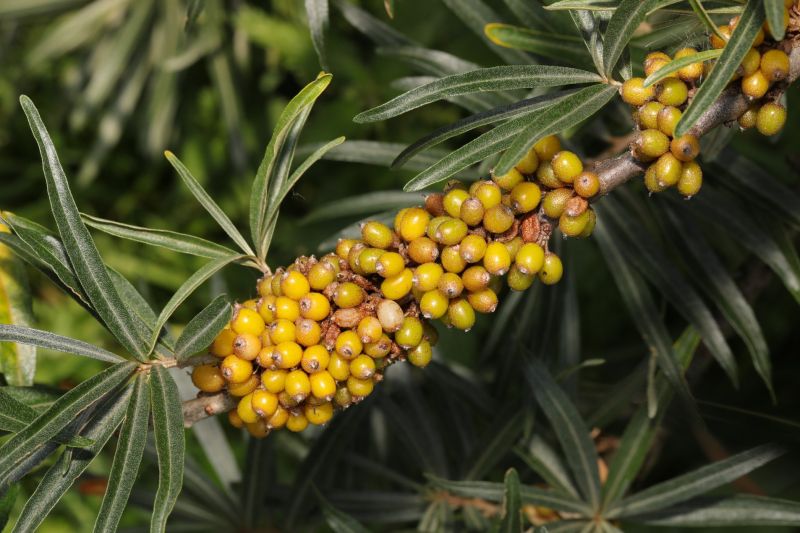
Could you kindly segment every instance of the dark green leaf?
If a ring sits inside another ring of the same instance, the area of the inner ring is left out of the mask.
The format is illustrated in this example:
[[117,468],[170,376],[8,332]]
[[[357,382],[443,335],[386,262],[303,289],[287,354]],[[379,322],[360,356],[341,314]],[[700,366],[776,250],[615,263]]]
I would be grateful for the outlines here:
[[48,332],[14,325],[0,324],[0,341],[14,342],[37,346],[49,349],[88,357],[108,362],[116,363],[125,361],[122,357],[96,346],[84,342]]
[[163,532],[166,528],[167,519],[173,508],[183,486],[183,477],[185,446],[185,438],[180,396],[175,382],[163,366],[157,365],[151,371],[150,395],[153,420],[154,439],[158,455],[159,483],[155,499],[151,521],[151,532]]
[[411,40],[403,34],[346,0],[336,0],[335,5],[341,12],[348,23],[368,37],[374,42],[379,45],[388,46],[400,46],[414,44]]
[[575,26],[578,30],[591,57],[596,70],[599,73],[604,72],[603,65],[603,42],[599,27],[598,21],[592,12],[585,10],[570,10],[569,14]]
[[687,0],[692,9],[705,27],[707,31],[713,33],[723,40],[727,39],[721,32],[716,24],[711,18],[703,6],[700,0]]
[[784,2],[781,0],[763,0],[765,13],[766,18],[770,32],[775,41],[779,41],[783,39],[785,34],[784,21]]
[[761,0],[750,0],[747,4],[734,31],[714,67],[688,105],[675,129],[675,136],[679,137],[688,132],[690,129],[718,97],[729,82],[744,57],[750,49],[754,40],[764,21],[764,13],[761,7]]
[[124,422],[121,429],[114,458],[108,480],[107,488],[94,527],[95,532],[115,531],[129,498],[130,493],[136,479],[147,439],[149,414],[148,381],[147,375],[142,373],[138,375],[133,385],[133,390],[128,404]]
[[317,54],[322,70],[329,70],[326,57],[325,48],[325,32],[329,23],[329,9],[328,0],[305,0],[305,7],[313,45]]
[[129,311],[117,293],[107,273],[103,262],[87,228],[82,222],[65,174],[59,160],[56,150],[33,102],[27,96],[21,96],[20,101],[40,150],[51,208],[63,242],[76,275],[93,306],[111,332],[129,352],[142,361],[146,360],[145,343],[133,326]]
[[[16,432],[21,431],[38,417],[40,413],[31,407],[17,400],[0,389],[0,430],[11,432]],[[64,437],[58,434],[53,440],[74,447],[85,447],[93,443],[90,439],[83,437]]]
[[689,502],[654,513],[633,517],[632,521],[660,526],[666,526],[674,528],[697,527],[709,528],[718,527],[754,528],[776,526],[800,527],[800,503],[783,499],[746,495],[738,495],[728,498],[696,498]]
[[213,258],[225,257],[237,252],[229,248],[195,236],[164,230],[146,228],[122,223],[82,214],[83,221],[89,226],[115,236],[126,239],[168,249],[182,253],[204,257]]
[[424,194],[398,191],[377,191],[328,202],[312,211],[300,222],[305,224],[343,217],[368,215],[373,213],[417,205],[422,205],[424,198]]
[[538,435],[534,435],[530,443],[525,451],[520,451],[520,454],[525,462],[552,487],[559,489],[565,493],[577,498],[578,493],[561,459],[553,449]]
[[489,47],[489,49],[509,64],[516,64],[531,63],[530,57],[520,51],[504,49],[493,45],[489,39],[485,36],[484,29],[487,24],[497,22],[502,22],[502,18],[481,0],[444,0],[444,4],[476,35]]
[[354,518],[333,506],[319,491],[315,489],[316,496],[319,501],[328,526],[336,533],[366,533],[369,531]]
[[650,86],[664,79],[674,72],[691,64],[702,62],[718,58],[722,53],[724,49],[712,49],[703,51],[696,54],[672,60],[658,69],[647,77],[644,82],[645,87]]
[[608,510],[606,517],[611,518],[633,516],[657,511],[696,497],[735,480],[784,454],[785,450],[778,446],[769,444],[751,449],[650,487],[623,500]]
[[525,374],[538,403],[549,420],[552,428],[559,440],[580,492],[594,509],[598,507],[600,496],[600,484],[598,470],[598,456],[589,432],[576,408],[550,375],[542,363],[535,358],[525,369]]
[[507,173],[529,150],[540,139],[548,135],[561,132],[574,126],[592,116],[606,105],[618,92],[614,86],[598,84],[584,89],[559,101],[555,104],[528,116],[528,124],[504,153],[496,165],[495,172],[499,175]]
[[502,505],[502,518],[499,531],[502,533],[520,533],[522,529],[521,493],[519,477],[516,471],[512,468],[506,472],[504,482],[504,493]]
[[644,20],[650,10],[658,4],[659,0],[622,0],[616,8],[607,26],[603,39],[604,46],[603,57],[604,72],[610,80],[618,61],[634,32]]
[[533,65],[512,65],[485,68],[469,72],[451,75],[409,91],[381,105],[357,115],[353,120],[361,123],[385,120],[446,97],[461,95],[475,92],[538,87],[550,87],[601,81],[596,73],[565,67]]
[[232,312],[231,304],[225,295],[220,295],[194,317],[189,322],[176,342],[175,347],[175,356],[179,361],[209,346],[212,341],[230,319]]
[[326,143],[318,148],[311,154],[296,168],[288,178],[283,188],[282,194],[278,202],[282,202],[285,197],[308,169],[316,162],[321,159],[331,150],[344,143],[346,137],[342,136]]
[[0,493],[0,531],[4,530],[7,524],[14,506],[20,488],[18,484],[14,484]]

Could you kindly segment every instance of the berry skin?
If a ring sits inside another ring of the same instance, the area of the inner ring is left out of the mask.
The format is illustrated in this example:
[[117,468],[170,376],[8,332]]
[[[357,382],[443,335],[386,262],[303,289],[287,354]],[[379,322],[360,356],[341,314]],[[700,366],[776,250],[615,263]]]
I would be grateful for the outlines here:
[[467,268],[461,275],[464,288],[470,291],[479,291],[487,287],[491,280],[491,276],[487,270],[482,266],[477,265]]
[[516,255],[515,260],[515,265],[521,274],[535,274],[543,267],[545,253],[542,247],[535,243],[525,243],[520,249]]
[[362,354],[353,359],[350,363],[350,375],[359,379],[367,379],[372,377],[375,373],[376,366],[374,360],[369,355]]
[[[379,275],[385,278],[393,277],[401,273],[405,267],[405,262],[402,256],[396,252],[386,252],[379,258],[376,264],[376,270]],[[415,242],[423,238],[417,238],[414,242]]]
[[683,171],[677,185],[677,189],[679,193],[688,198],[698,193],[702,185],[702,170],[696,162],[692,161],[693,162],[688,162],[683,165]]
[[[480,261],[483,257],[486,251],[487,243],[483,237],[475,234],[471,234],[466,236],[461,242],[458,247],[461,258],[467,263],[474,263]],[[431,289],[422,289],[426,291]]]
[[643,68],[647,76],[648,76],[657,71],[662,67],[671,61],[670,56],[663,52],[656,51],[654,52],[648,53],[643,62]]
[[490,274],[497,275],[505,274],[508,270],[511,264],[511,256],[504,244],[496,241],[489,244],[483,259],[483,265]]
[[420,237],[410,242],[407,249],[408,255],[411,260],[419,264],[435,262],[439,255],[439,250],[437,244],[433,240],[426,237]]
[[233,330],[225,328],[219,333],[213,342],[210,348],[210,353],[218,357],[225,357],[233,353],[233,343],[237,335]]
[[758,111],[756,121],[756,127],[761,134],[768,136],[777,134],[783,127],[786,121],[787,115],[786,108],[778,103],[771,102],[763,105]]
[[[406,317],[400,329],[394,334],[394,341],[400,346],[405,349],[411,348],[419,344],[422,340],[424,331],[422,323],[418,318],[412,317]],[[352,373],[352,366],[351,368],[351,375]]]
[[324,346],[316,344],[306,348],[303,352],[300,364],[304,371],[309,374],[313,374],[317,372],[323,371],[328,367],[330,359],[330,354]]
[[592,233],[595,227],[596,223],[596,215],[593,209],[589,208],[586,212],[588,219],[587,223],[584,229],[577,237],[580,238],[585,238],[589,237]]
[[263,346],[259,337],[248,333],[244,333],[237,336],[234,342],[234,354],[238,357],[250,361],[254,360]]
[[664,191],[667,187],[659,183],[656,173],[656,164],[652,164],[647,167],[645,172],[644,179],[644,183],[646,187],[651,193]]
[[432,349],[431,344],[427,341],[422,341],[419,345],[408,351],[407,357],[409,362],[416,367],[423,368],[429,364],[432,358]]
[[420,310],[424,317],[431,319],[437,319],[441,317],[447,312],[449,301],[447,297],[438,290],[434,289],[423,294],[419,304]]
[[267,425],[266,421],[260,419],[255,422],[250,424],[245,424],[246,429],[253,438],[262,439],[269,435],[271,430]]
[[665,153],[652,165],[655,166],[656,179],[660,186],[667,187],[675,185],[678,181],[682,172],[682,162],[671,153]]
[[347,386],[348,390],[352,396],[361,397],[365,397],[372,393],[374,386],[374,382],[370,379],[362,380],[352,376],[347,379]]
[[192,372],[191,378],[194,385],[203,392],[214,393],[221,391],[225,386],[226,382],[219,367],[212,365],[200,365],[195,367]]
[[750,76],[758,70],[761,62],[761,56],[757,50],[752,47],[747,53],[741,63],[736,72],[737,75],[744,77]]
[[[492,180],[502,189],[507,191],[512,189],[516,185],[524,180],[524,178],[521,172],[518,168],[512,168],[508,173],[499,176],[492,174]],[[528,174],[534,172],[539,163],[534,151],[533,155],[534,159],[533,169],[524,173]],[[516,165],[520,165],[519,161]]]
[[[515,166],[516,170],[523,174],[530,175],[534,173],[538,167],[539,163],[539,158],[534,147],[531,147],[523,158],[518,161]],[[510,190],[516,184],[506,187],[498,182],[501,186],[507,190]]]
[[665,106],[659,113],[657,117],[657,129],[671,138],[674,134],[674,130],[682,115],[682,112],[677,108],[673,106]]
[[470,197],[463,202],[460,209],[459,218],[470,226],[476,226],[482,222],[485,211],[483,204],[478,198]]
[[300,315],[304,318],[320,321],[328,317],[330,313],[330,301],[323,294],[315,292],[310,292],[300,300],[299,305]]
[[360,339],[364,344],[378,341],[384,333],[380,321],[374,316],[366,316],[359,321],[356,331]]
[[246,381],[252,374],[253,370],[253,366],[251,362],[233,355],[229,355],[222,361],[221,368],[222,375],[228,382],[235,383],[240,383]]
[[548,192],[543,199],[542,206],[544,213],[549,217],[555,219],[559,218],[566,206],[566,204],[573,195],[573,191],[568,188],[560,188]]
[[401,307],[395,301],[384,299],[377,305],[376,314],[385,332],[396,332],[401,326],[404,317],[404,313]]
[[299,300],[310,291],[310,285],[306,277],[301,273],[297,271],[288,271],[283,274],[281,282],[281,291],[283,296],[290,298],[295,301]]
[[377,264],[380,258],[387,253],[383,249],[375,248],[367,248],[359,253],[357,260],[358,265],[365,274],[373,274],[377,272]]
[[263,318],[255,311],[245,308],[239,308],[236,313],[231,323],[231,328],[236,334],[249,333],[258,336],[265,330],[265,324]]
[[498,185],[491,181],[480,181],[474,183],[470,190],[471,194],[479,200],[485,209],[489,209],[501,203],[502,191]]
[[525,291],[532,285],[536,278],[536,274],[528,274],[522,273],[516,265],[513,265],[508,273],[507,282],[509,288],[515,291]]
[[757,123],[757,115],[761,105],[755,104],[751,104],[747,110],[739,117],[737,121],[741,129],[747,129],[755,127]]
[[241,383],[228,383],[227,388],[227,392],[234,397],[242,397],[254,391],[259,386],[259,378],[254,374]]
[[638,124],[641,129],[658,129],[657,120],[658,114],[665,106],[659,102],[655,101],[651,101],[638,108],[636,119]]
[[508,230],[512,226],[515,219],[513,211],[505,205],[500,204],[486,210],[483,220],[483,224],[486,230],[492,233],[499,234],[503,233]]
[[437,285],[443,273],[442,266],[437,263],[431,262],[429,263],[425,263],[417,267],[414,272],[413,283],[415,288],[421,291],[429,291],[434,289]]
[[319,291],[322,290],[336,279],[336,272],[334,268],[330,263],[324,261],[320,261],[312,266],[308,274],[308,278],[311,289]]
[[278,296],[275,301],[275,317],[278,319],[285,319],[291,321],[296,320],[300,315],[300,308],[298,302],[286,296]]
[[319,405],[306,405],[304,408],[304,416],[311,424],[318,425],[322,425],[328,422],[333,417],[333,406],[329,401]]
[[424,235],[430,219],[430,215],[422,208],[415,207],[406,209],[395,228],[403,240],[409,242]]
[[275,347],[272,354],[273,363],[279,368],[284,369],[290,369],[298,365],[302,361],[303,353],[303,348],[295,342],[288,341],[286,342],[282,342]]
[[381,284],[381,293],[387,298],[393,300],[398,300],[404,297],[411,291],[413,284],[413,273],[411,269],[405,268],[402,272],[390,278],[386,278]]
[[352,359],[360,354],[363,349],[363,344],[355,331],[351,330],[345,330],[338,334],[335,343],[335,350],[340,356],[348,360]]
[[450,216],[455,218],[459,217],[461,206],[466,199],[470,198],[469,193],[463,189],[452,189],[445,194],[443,198],[443,206],[446,213]]
[[[468,231],[467,224],[462,220],[455,218],[450,218],[442,222],[438,227],[435,233],[435,240],[441,244],[447,246],[451,246],[459,243],[466,235]],[[490,208],[487,213],[492,210]]]
[[341,408],[345,408],[349,407],[352,403],[352,396],[346,386],[337,388],[336,392],[334,396],[334,403]]
[[644,87],[644,78],[635,77],[629,79],[624,82],[621,88],[621,95],[623,100],[630,105],[637,107],[643,105],[654,98],[655,94],[655,90],[652,86],[648,87]]
[[573,183],[573,188],[577,194],[584,198],[590,198],[594,196],[599,192],[600,184],[599,176],[595,172],[584,171],[577,177]]
[[504,245],[508,251],[512,261],[513,262],[516,255],[524,242],[520,236],[517,236],[510,240],[503,242]]
[[266,274],[258,280],[257,285],[257,289],[259,296],[263,297],[272,295],[271,284],[272,276]]
[[679,79],[673,78],[667,78],[658,83],[657,96],[658,101],[667,106],[680,106],[685,103],[688,97],[688,88],[685,82]]
[[337,381],[342,381],[347,379],[350,374],[349,360],[341,356],[337,353],[332,353],[329,364],[326,370]]
[[311,390],[311,394],[316,398],[326,400],[331,400],[336,391],[336,383],[332,375],[327,371],[321,371],[311,375],[309,378]]
[[758,70],[749,76],[743,77],[741,81],[741,88],[743,93],[751,99],[758,99],[764,96],[769,88],[769,81],[765,76],[761,70]]
[[467,263],[461,255],[460,252],[460,245],[455,246],[448,246],[442,250],[440,260],[443,267],[447,272],[460,273],[466,268]]
[[289,372],[286,377],[285,386],[285,392],[298,403],[305,399],[310,394],[311,390],[310,381],[308,375],[302,370],[297,369]]
[[572,183],[577,176],[583,172],[583,165],[581,160],[575,153],[568,151],[561,151],[554,156],[551,162],[555,176],[563,183]]
[[288,430],[296,433],[304,431],[308,425],[308,420],[303,414],[299,413],[290,413],[285,425]]
[[550,135],[541,139],[535,143],[533,148],[538,157],[541,162],[550,161],[557,152],[561,150],[561,144],[559,138],[554,135]]
[[277,345],[283,342],[294,341],[296,338],[296,327],[294,323],[285,319],[279,319],[270,324],[270,328],[269,333],[272,344]]
[[694,160],[699,153],[700,149],[699,139],[695,136],[690,134],[685,134],[681,137],[672,139],[670,146],[671,153],[678,159],[685,162]]
[[563,274],[563,266],[559,257],[555,253],[549,252],[545,254],[543,265],[538,274],[538,276],[541,282],[547,285],[552,285],[560,281]]
[[490,288],[487,288],[483,290],[475,292],[471,292],[467,294],[467,300],[476,312],[483,313],[491,313],[496,310],[498,303],[498,298],[496,293]]
[[770,82],[780,81],[786,78],[789,73],[789,56],[782,50],[772,49],[764,53],[761,58],[760,65],[760,70],[766,79]]
[[709,38],[710,43],[713,49],[720,49],[724,48],[731,36],[732,32],[732,28],[726,24],[722,26],[718,27],[719,32],[724,36],[724,39],[719,37],[716,33],[712,33]]
[[365,296],[363,289],[354,283],[350,282],[344,282],[337,286],[334,292],[333,300],[336,305],[341,308],[351,308],[360,305],[363,301]]
[[387,335],[383,334],[379,340],[373,343],[364,344],[364,352],[371,357],[376,358],[384,357],[389,354],[392,346],[392,342]]
[[670,143],[669,139],[665,134],[658,130],[652,129],[648,129],[638,133],[634,146],[634,151],[638,159],[647,160],[654,159],[667,152],[670,147]]
[[275,394],[265,390],[257,389],[251,393],[251,405],[254,412],[262,418],[269,418],[277,410],[278,404],[278,396]]
[[259,415],[253,410],[251,401],[252,393],[244,396],[239,400],[237,407],[237,413],[240,419],[246,424],[250,424],[254,423],[259,419]]
[[272,295],[268,295],[259,299],[257,305],[257,310],[267,325],[275,319],[275,312],[276,308],[275,305],[276,297]]
[[[678,77],[685,81],[697,81],[703,74],[703,66],[702,62],[697,62],[686,66],[678,70]],[[697,54],[697,50],[693,48],[684,48],[677,51],[674,55],[674,59],[679,59],[692,56]]]
[[361,229],[362,239],[370,246],[375,248],[384,249],[388,248],[392,244],[394,237],[392,230],[388,226],[376,221],[370,221],[362,225]]
[[511,208],[517,213],[527,213],[533,210],[538,206],[541,199],[541,190],[537,184],[530,182],[521,182],[514,187],[510,192]]
[[[357,242],[356,240],[352,239],[339,239],[336,247],[335,252],[338,257],[342,259],[347,260],[350,250]],[[406,211],[401,209],[400,213],[404,213]]]
[[589,220],[588,210],[576,216],[570,216],[565,212],[559,218],[559,229],[563,235],[570,237],[578,237],[584,230]]
[[277,429],[285,426],[287,422],[289,417],[289,413],[286,409],[279,405],[275,412],[266,422],[267,427],[271,429]]
[[447,298],[454,298],[460,295],[463,290],[463,283],[461,277],[455,273],[448,272],[442,275],[437,286],[438,290]]
[[277,394],[283,391],[285,387],[285,379],[288,372],[282,369],[273,370],[267,369],[261,373],[261,383],[265,390]]
[[447,314],[448,320],[452,326],[462,330],[467,331],[473,327],[476,319],[475,312],[473,308],[466,299],[458,298],[450,302]]
[[562,187],[563,185],[556,176],[553,170],[553,168],[549,161],[543,161],[537,170],[536,176],[539,182],[544,186],[552,189]]
[[238,414],[236,410],[230,410],[227,415],[230,425],[238,429],[244,427],[244,423],[241,418]]

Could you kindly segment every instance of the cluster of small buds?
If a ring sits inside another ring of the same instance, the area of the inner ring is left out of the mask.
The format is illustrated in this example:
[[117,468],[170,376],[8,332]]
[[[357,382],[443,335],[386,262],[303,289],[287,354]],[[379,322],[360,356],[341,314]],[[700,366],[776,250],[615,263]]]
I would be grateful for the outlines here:
[[[650,192],[660,192],[674,185],[680,194],[690,198],[701,189],[703,174],[695,160],[700,150],[699,138],[689,133],[675,138],[674,131],[694,91],[713,67],[714,61],[692,63],[674,72],[655,84],[646,87],[644,78],[635,77],[628,80],[621,86],[621,94],[624,101],[634,107],[634,120],[638,128],[637,136],[632,145],[632,154],[640,161],[650,163],[645,173],[644,182]],[[732,81],[740,80],[742,92],[753,104],[738,120],[742,128],[756,127],[763,135],[773,135],[780,131],[786,120],[786,108],[767,95],[771,85],[787,78],[789,74],[789,58],[779,43],[767,37],[768,30],[766,26],[759,30],[751,48],[737,70]],[[693,48],[684,48],[677,51],[673,58],[662,52],[653,52],[647,55],[644,62],[645,75],[650,76],[673,60],[694,56],[698,51]],[[737,16],[727,25],[719,28],[720,34],[729,38],[738,22]],[[710,45],[717,49],[723,48],[728,41],[713,33],[710,38]],[[784,9],[784,29],[789,25],[792,2],[787,0]]]
[[528,289],[537,279],[547,285],[559,282],[564,271],[560,258],[547,247],[556,225],[565,236],[587,237],[595,225],[595,215],[587,200],[599,192],[599,176],[584,170],[579,156],[562,149],[559,139],[551,135],[539,141],[509,173],[469,184],[449,182],[442,193],[429,194],[424,205],[399,210],[392,228],[376,220],[362,224],[360,239],[340,239],[334,252],[320,258],[300,257],[290,266],[262,277],[257,285],[258,297],[236,305],[232,319],[208,349],[219,361],[194,367],[192,381],[204,393],[225,392],[238,400],[237,408],[227,414],[232,425],[246,428],[254,437],[263,437],[279,427],[300,432],[310,424],[325,424],[337,409],[346,408],[369,395],[390,364],[405,360],[420,368],[429,364],[437,337],[434,320],[465,331],[473,327],[477,314],[495,312],[503,281],[516,292]]

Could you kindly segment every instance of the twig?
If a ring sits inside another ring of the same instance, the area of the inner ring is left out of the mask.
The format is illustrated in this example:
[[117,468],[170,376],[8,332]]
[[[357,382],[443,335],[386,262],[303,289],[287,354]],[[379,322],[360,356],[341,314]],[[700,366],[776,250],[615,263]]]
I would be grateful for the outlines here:
[[202,419],[232,410],[237,404],[237,400],[224,392],[214,394],[201,396],[195,399],[184,402],[183,407],[184,426],[188,428]]

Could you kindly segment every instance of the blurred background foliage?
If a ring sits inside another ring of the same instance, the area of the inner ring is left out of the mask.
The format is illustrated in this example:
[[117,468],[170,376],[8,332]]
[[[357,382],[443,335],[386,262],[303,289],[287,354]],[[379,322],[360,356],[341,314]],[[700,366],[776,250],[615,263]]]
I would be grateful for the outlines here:
[[[253,1],[235,0],[5,0],[0,3],[0,206],[53,228],[37,149],[17,100],[20,94],[30,95],[48,124],[80,208],[88,214],[143,226],[174,230],[224,242],[226,237],[182,185],[161,152],[175,151],[240,228],[245,225],[251,180],[281,108],[320,70],[301,2],[294,0]],[[517,414],[531,402],[518,375],[528,353],[544,354],[564,367],[584,363],[587,368],[567,374],[563,384],[585,414],[620,397],[614,417],[588,419],[601,430],[596,442],[611,446],[624,427],[629,398],[644,395],[648,354],[594,240],[563,242],[568,279],[556,288],[540,287],[503,303],[497,317],[484,317],[470,335],[443,331],[434,366],[424,371],[394,367],[376,397],[350,410],[325,431],[276,435],[255,447],[231,428],[225,430],[241,469],[248,471],[255,457],[269,457],[263,471],[268,508],[252,518],[255,525],[286,505],[299,514],[294,498],[314,499],[311,486],[298,486],[298,477],[311,476],[333,505],[370,524],[424,522],[434,531],[457,509],[425,495],[426,472],[443,478],[500,480],[507,466],[524,469],[525,454],[512,446],[532,434],[532,418]],[[773,403],[738,338],[730,341],[742,371],[738,391],[702,347],[688,376],[708,428],[694,426],[674,408],[667,417],[639,483],[645,486],[772,438],[796,443],[800,437],[797,303],[758,259],[733,245],[738,237],[727,235],[715,244],[736,280],[760,293],[753,306],[770,349],[777,402]],[[351,117],[398,94],[394,80],[417,73],[404,61],[375,51],[374,43],[346,21],[341,11],[332,6],[326,56],[334,81],[315,107],[302,136],[305,145],[344,135],[349,139],[406,144],[466,113],[443,101],[388,121],[359,126]],[[276,266],[317,250],[320,243],[367,213],[324,217],[309,214],[337,200],[372,192],[400,190],[413,171],[329,160],[313,167],[284,204],[269,261]],[[406,0],[396,3],[394,19],[387,17],[382,0],[349,1],[427,48],[444,50],[485,67],[498,63],[498,49],[480,39],[441,2]],[[159,308],[200,263],[198,259],[93,232],[104,259],[134,283]],[[797,192],[800,181],[800,104],[797,86],[787,94],[790,113],[785,133],[775,141],[750,132],[736,136],[729,148]],[[113,340],[78,306],[32,271],[35,326],[113,348]],[[102,456],[44,524],[43,531],[77,531],[94,520],[111,457]],[[62,390],[96,373],[102,364],[41,351],[35,382]],[[253,295],[255,275],[234,266],[215,278],[176,314],[175,322],[187,321],[220,291],[242,300]],[[796,499],[800,493],[796,457],[758,471],[738,488]],[[596,140],[626,132],[628,110],[612,106],[614,113],[589,135],[568,141],[595,156],[606,146]],[[222,476],[195,436],[187,441],[199,473],[218,485]],[[686,324],[660,297],[657,301],[674,340]],[[308,472],[308,454],[344,459]],[[657,204],[647,203],[636,209],[658,229]],[[635,203],[647,196],[634,184],[617,201]],[[136,527],[147,511],[131,508],[123,520]],[[506,20],[514,20],[505,3],[487,2]],[[716,162],[721,177],[737,160],[723,157]],[[674,241],[669,253],[680,258],[683,252]]]

